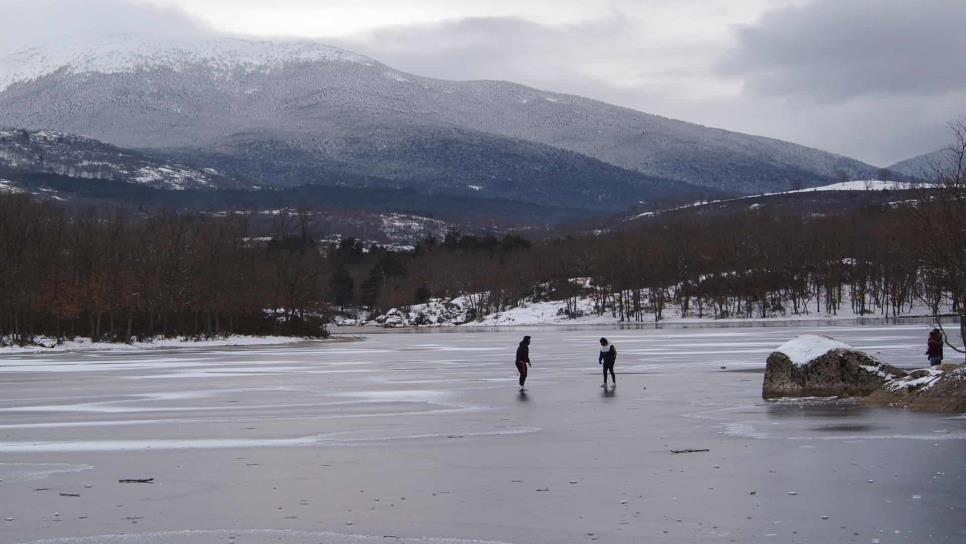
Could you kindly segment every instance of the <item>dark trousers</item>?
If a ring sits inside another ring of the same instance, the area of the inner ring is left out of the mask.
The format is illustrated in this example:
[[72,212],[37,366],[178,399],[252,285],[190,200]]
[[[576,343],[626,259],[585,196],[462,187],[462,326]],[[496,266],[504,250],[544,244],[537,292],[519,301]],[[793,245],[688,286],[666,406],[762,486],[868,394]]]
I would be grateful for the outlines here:
[[527,377],[527,363],[524,361],[517,361],[516,366],[519,373],[519,386],[523,387]]
[[614,373],[614,362],[607,363],[609,362],[603,362],[603,373],[604,383],[607,383],[607,378],[608,372],[610,373],[613,383],[616,384],[616,377]]

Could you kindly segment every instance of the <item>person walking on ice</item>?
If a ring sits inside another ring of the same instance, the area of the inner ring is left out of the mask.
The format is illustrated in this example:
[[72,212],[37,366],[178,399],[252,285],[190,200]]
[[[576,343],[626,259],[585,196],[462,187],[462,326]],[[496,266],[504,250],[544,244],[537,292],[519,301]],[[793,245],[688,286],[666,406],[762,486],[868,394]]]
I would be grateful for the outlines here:
[[927,349],[926,353],[930,366],[934,367],[942,364],[943,354],[943,338],[942,331],[938,328],[934,328],[929,334],[927,342]]
[[607,384],[608,372],[609,372],[612,380],[613,386],[616,387],[616,377],[614,371],[614,365],[616,361],[617,354],[615,346],[609,343],[606,338],[600,338],[600,346],[599,364],[603,365],[603,383],[602,387],[606,388]]
[[529,336],[524,336],[523,340],[519,344],[516,353],[515,361],[516,367],[519,373],[519,387],[520,391],[525,391],[525,383],[528,373],[528,366],[532,366],[529,356],[529,348],[531,337]]

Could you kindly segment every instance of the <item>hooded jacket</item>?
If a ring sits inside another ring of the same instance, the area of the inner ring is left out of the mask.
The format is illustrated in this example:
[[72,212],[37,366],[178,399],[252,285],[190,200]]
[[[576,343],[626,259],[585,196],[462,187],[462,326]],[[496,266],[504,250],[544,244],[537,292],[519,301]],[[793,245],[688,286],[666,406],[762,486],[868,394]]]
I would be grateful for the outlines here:
[[615,346],[612,343],[607,346],[601,346],[601,349],[599,357],[599,363],[604,363],[609,365],[613,365],[616,361],[617,354]]

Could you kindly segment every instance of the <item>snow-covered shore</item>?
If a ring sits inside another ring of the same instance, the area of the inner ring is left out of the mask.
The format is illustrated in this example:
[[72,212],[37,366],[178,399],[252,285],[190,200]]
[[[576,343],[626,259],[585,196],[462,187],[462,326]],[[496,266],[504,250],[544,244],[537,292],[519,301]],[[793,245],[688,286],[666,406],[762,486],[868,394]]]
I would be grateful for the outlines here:
[[56,339],[44,337],[36,337],[34,345],[20,346],[0,346],[0,355],[27,353],[42,353],[76,351],[100,351],[104,350],[121,351],[139,351],[155,349],[182,348],[200,348],[286,344],[310,341],[314,342],[331,341],[333,339],[314,339],[286,336],[256,336],[237,335],[228,337],[200,340],[180,338],[159,338],[147,341],[129,343],[99,342],[94,342],[87,338],[78,338],[58,343]]
[[[484,327],[558,325],[618,325],[622,323],[723,323],[847,321],[893,317],[876,313],[859,314],[853,311],[850,305],[845,305],[835,314],[811,311],[800,313],[751,318],[741,317],[715,318],[710,312],[701,317],[693,316],[693,311],[684,317],[679,305],[667,305],[660,320],[655,320],[655,313],[648,313],[642,321],[621,321],[620,317],[609,310],[600,315],[595,311],[594,302],[589,298],[579,298],[570,302],[570,311],[576,309],[576,315],[568,314],[568,301],[523,302],[518,306],[499,312],[490,313],[477,319],[473,310],[470,297],[464,296],[450,299],[432,299],[427,303],[391,309],[380,315],[367,317],[364,313],[353,317],[337,316],[334,321],[335,326],[359,326],[388,328],[478,326]],[[922,305],[900,315],[905,319],[914,318],[931,319],[931,313],[927,307]]]

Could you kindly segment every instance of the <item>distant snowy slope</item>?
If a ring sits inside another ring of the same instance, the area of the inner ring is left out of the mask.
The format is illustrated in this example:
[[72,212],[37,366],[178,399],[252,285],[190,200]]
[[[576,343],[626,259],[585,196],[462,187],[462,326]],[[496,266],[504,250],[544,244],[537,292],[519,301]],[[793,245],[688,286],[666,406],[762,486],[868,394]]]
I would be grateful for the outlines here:
[[912,183],[887,180],[853,180],[855,181],[841,182],[812,188],[789,191],[773,194],[787,194],[807,192],[834,191],[874,191],[897,190],[908,190],[916,188],[917,184]]
[[242,183],[224,176],[213,170],[201,170],[177,164],[162,162],[88,138],[49,131],[32,131],[16,129],[0,129],[0,169],[24,173],[47,173],[82,179],[120,181],[168,190],[235,188],[242,187]]
[[[670,208],[648,211],[631,216],[626,220],[632,220],[650,217],[665,213],[700,208],[708,206],[746,201],[758,200],[767,197],[779,197],[784,195],[813,194],[831,192],[866,192],[889,191],[908,191],[929,185],[910,182],[904,182],[888,180],[856,180],[803,189],[759,194],[727,199],[707,200],[698,201]],[[760,202],[751,206],[761,207]]]
[[[306,163],[325,165],[326,171],[384,178],[412,187],[458,178],[463,186],[477,187],[478,198],[493,198],[493,189],[526,183],[524,172],[534,152],[546,157],[567,151],[644,177],[618,175],[624,183],[665,183],[673,193],[697,186],[735,193],[750,194],[827,184],[838,178],[869,179],[878,169],[855,160],[795,144],[682,122],[579,97],[538,90],[506,82],[437,80],[401,72],[360,55],[312,42],[269,42],[229,38],[155,43],[124,36],[108,38],[86,47],[55,44],[27,49],[0,61],[0,125],[83,133],[120,146],[177,152],[187,160],[196,152],[246,159],[248,151],[279,146],[294,152],[272,167],[272,183],[282,179],[288,184],[317,183],[304,167]],[[574,165],[554,174],[564,185],[592,190],[599,182],[587,174],[591,163],[566,155]],[[550,194],[563,191],[546,186]]]
[[931,178],[935,173],[935,168],[946,168],[951,166],[954,159],[954,154],[952,150],[948,148],[944,148],[938,150],[911,158],[897,163],[890,166],[889,169],[895,172],[909,176],[925,179]]

